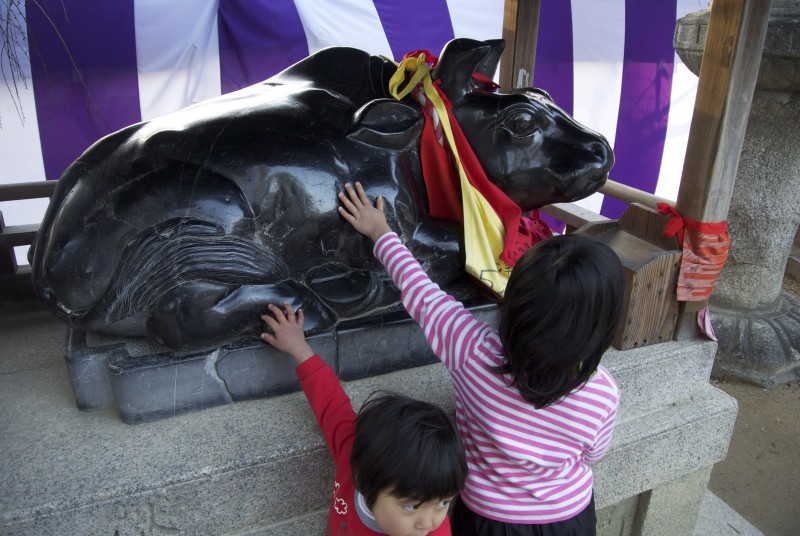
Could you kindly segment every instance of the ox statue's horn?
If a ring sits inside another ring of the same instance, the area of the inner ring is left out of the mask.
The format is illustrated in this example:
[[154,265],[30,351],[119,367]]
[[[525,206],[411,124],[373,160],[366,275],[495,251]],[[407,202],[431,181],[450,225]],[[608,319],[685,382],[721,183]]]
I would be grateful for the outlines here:
[[464,38],[451,40],[441,52],[439,60],[432,73],[432,79],[440,81],[440,87],[452,104],[458,101],[468,92],[473,74],[480,67],[485,68],[482,63],[488,56],[492,56],[492,45],[486,42]]

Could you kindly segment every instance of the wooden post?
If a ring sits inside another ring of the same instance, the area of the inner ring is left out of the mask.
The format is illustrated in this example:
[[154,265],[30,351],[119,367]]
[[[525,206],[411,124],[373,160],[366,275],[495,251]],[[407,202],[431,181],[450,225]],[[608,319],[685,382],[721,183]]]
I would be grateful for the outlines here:
[[[2,211],[0,211],[0,301],[7,300],[18,301],[36,299],[31,283],[30,266],[26,265],[18,266],[13,248],[17,246],[25,246],[33,243],[39,224],[31,224],[11,226],[5,226]],[[52,197],[57,181],[37,181],[24,183],[4,184],[0,185],[0,202]]]
[[533,85],[533,72],[535,63],[539,18],[539,10],[540,0],[505,0],[503,28],[503,37],[506,42],[506,48],[500,62],[500,85],[503,91],[509,91],[516,87],[529,87]]
[[[698,88],[676,207],[681,214],[690,219],[706,222],[717,222],[726,220],[759,67],[768,24],[771,0],[713,0],[698,84]],[[698,332],[695,316],[698,311],[706,302],[684,302],[681,307],[675,338],[680,340],[696,336]]]

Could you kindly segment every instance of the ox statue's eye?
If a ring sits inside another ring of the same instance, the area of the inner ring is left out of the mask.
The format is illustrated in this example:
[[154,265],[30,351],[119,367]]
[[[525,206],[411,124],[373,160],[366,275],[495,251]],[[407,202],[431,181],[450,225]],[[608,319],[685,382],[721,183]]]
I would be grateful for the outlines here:
[[508,115],[504,121],[504,127],[515,137],[528,137],[534,134],[538,128],[538,123],[535,116],[531,111],[525,110],[518,110]]

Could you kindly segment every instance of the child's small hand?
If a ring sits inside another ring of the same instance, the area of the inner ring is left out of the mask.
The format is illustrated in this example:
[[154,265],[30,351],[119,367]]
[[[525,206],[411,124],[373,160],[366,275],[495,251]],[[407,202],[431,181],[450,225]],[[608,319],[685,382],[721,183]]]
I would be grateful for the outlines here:
[[381,196],[377,197],[375,207],[371,204],[360,182],[356,182],[354,189],[349,183],[345,185],[345,192],[341,192],[337,195],[343,205],[338,208],[339,213],[359,232],[374,241],[387,232],[391,231],[384,214],[384,201]]
[[261,316],[262,319],[272,331],[272,333],[265,332],[260,335],[263,340],[274,347],[291,355],[299,365],[316,354],[305,339],[303,328],[304,317],[302,309],[298,309],[296,315],[289,303],[283,302],[284,311],[271,303],[268,307],[272,315],[266,314]]

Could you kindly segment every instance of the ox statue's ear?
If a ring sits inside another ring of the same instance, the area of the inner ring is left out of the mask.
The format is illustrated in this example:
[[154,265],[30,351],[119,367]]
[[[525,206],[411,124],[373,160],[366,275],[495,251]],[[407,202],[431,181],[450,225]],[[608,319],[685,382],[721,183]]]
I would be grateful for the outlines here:
[[388,99],[375,99],[362,106],[353,116],[350,128],[347,137],[376,147],[399,150],[406,147],[420,136],[423,125],[423,116],[418,110],[399,101]]
[[497,42],[503,40],[494,40],[485,42],[466,38],[453,39],[446,44],[441,53],[437,64],[432,73],[432,79],[440,81],[440,87],[450,101],[454,103],[461,99],[469,89],[473,74],[477,71],[485,75],[485,71],[492,70],[488,77],[493,77],[496,64],[502,52],[502,48],[497,52]]
[[491,79],[495,76],[500,59],[505,48],[505,40],[501,39],[495,39],[491,40],[486,40],[485,43],[490,46],[490,50],[479,63],[475,70],[478,73]]

